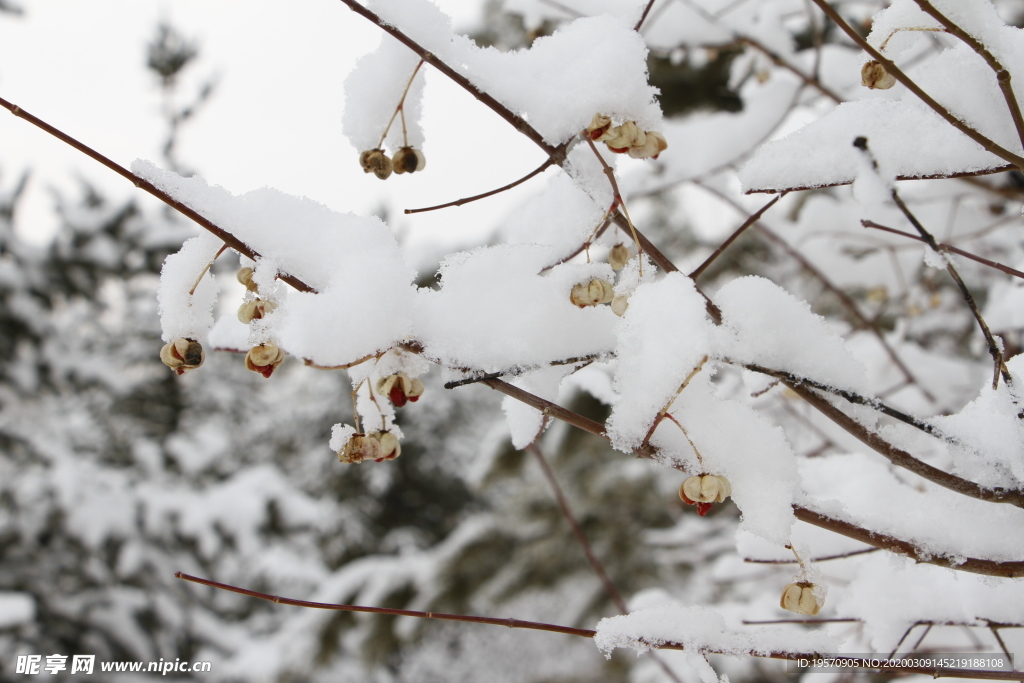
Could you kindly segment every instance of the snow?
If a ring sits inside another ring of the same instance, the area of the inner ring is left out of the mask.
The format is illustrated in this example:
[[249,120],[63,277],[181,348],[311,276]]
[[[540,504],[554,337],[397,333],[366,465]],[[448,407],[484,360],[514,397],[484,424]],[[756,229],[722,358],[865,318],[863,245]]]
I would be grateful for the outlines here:
[[450,18],[428,0],[405,0],[401,2],[368,2],[370,9],[465,76],[473,84],[528,121],[550,145],[558,145],[568,140],[589,124],[594,114],[602,113],[613,117],[617,123],[631,119],[645,130],[660,130],[661,111],[654,99],[655,91],[647,82],[646,58],[647,50],[642,38],[619,20],[609,16],[580,18],[561,28],[554,35],[538,38],[529,49],[507,52],[476,46],[469,38],[453,33]]
[[[178,338],[188,338],[203,342],[213,325],[213,311],[219,291],[212,273],[208,272],[199,280],[205,269],[213,260],[217,252],[223,245],[214,235],[204,231],[199,235],[186,241],[177,253],[166,258],[161,273],[161,284],[157,294],[163,332],[162,338],[166,343]],[[198,280],[198,284],[193,294],[189,293]]]
[[810,631],[799,634],[788,632],[783,635],[776,629],[759,628],[742,631],[729,627],[721,614],[706,607],[670,604],[633,611],[627,615],[605,618],[598,623],[595,645],[609,657],[613,649],[628,647],[642,653],[669,643],[682,644],[686,650],[701,654],[714,653],[741,655],[754,653],[764,655],[774,652],[803,653],[819,653],[838,651],[838,641],[821,631]]

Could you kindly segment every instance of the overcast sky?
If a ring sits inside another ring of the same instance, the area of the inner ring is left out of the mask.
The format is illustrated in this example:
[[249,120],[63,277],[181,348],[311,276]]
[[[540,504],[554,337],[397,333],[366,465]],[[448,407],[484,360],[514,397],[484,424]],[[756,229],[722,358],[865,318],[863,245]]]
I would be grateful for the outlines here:
[[[307,0],[285,4],[268,0],[20,0],[26,11],[20,18],[0,13],[0,95],[126,166],[139,157],[161,163],[160,148],[164,135],[159,87],[145,66],[145,47],[164,18],[200,44],[200,58],[189,67],[179,87],[183,96],[191,95],[202,81],[216,74],[220,80],[213,99],[180,138],[179,159],[211,182],[238,194],[264,185],[311,198],[342,212],[372,213],[385,201],[393,211],[439,203],[486,191],[514,180],[540,164],[544,156],[496,116],[437,73],[426,69],[425,119],[427,168],[424,173],[381,181],[360,171],[357,152],[341,134],[342,82],[358,57],[376,47],[381,32],[336,0]],[[85,177],[115,198],[134,196],[151,208],[156,202],[114,174],[18,118],[0,115],[0,183],[7,188],[24,168],[32,169],[32,180],[18,219],[18,231],[42,240],[54,227],[50,186],[73,192],[76,177]],[[481,241],[498,218],[532,191],[527,188],[464,207],[395,219],[391,227],[417,243]],[[437,3],[455,17],[457,27],[469,27],[478,15],[478,0],[441,0]]]

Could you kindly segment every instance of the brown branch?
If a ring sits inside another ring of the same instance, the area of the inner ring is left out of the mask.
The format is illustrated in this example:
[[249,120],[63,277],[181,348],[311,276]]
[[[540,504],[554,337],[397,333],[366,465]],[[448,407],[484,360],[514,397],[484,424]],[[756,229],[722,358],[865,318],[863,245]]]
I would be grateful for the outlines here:
[[[850,522],[831,517],[795,504],[793,509],[797,519],[843,535],[871,546],[910,557],[916,561],[984,575],[1014,578],[1024,577],[1024,561],[998,561],[975,558],[936,556],[935,550],[919,548],[909,541],[866,529]],[[1009,503],[1024,507],[1024,492],[986,489],[976,484],[945,473],[915,459],[870,432],[820,397],[801,386],[786,382],[799,395],[809,394],[812,405],[876,450],[883,449],[882,454],[895,456],[894,463],[907,468],[941,485],[969,496],[992,502]],[[555,417],[583,430],[608,439],[603,425],[497,379],[483,382],[491,387],[541,411],[547,416]],[[653,460],[655,449],[647,447],[633,451],[635,456]]]
[[784,192],[777,195],[755,213],[751,215],[722,243],[713,252],[705,261],[687,276],[695,281],[747,228],[748,228],[759,220],[762,215],[780,199],[788,193]]
[[[1014,170],[1018,167],[1012,165],[1004,165],[975,171],[965,171],[950,173],[925,174],[921,175],[897,175],[895,181],[929,180],[940,179],[970,178],[1001,173]],[[745,192],[747,194],[759,194],[776,193],[786,191],[794,192],[844,186],[852,183],[854,179],[818,185],[752,189]]]
[[756,40],[747,36],[740,35],[737,39],[741,43],[749,45],[766,55],[773,63],[795,75],[807,85],[816,89],[837,104],[842,104],[846,100],[823,84],[816,76],[805,74],[769,48]]
[[[1012,384],[1012,378],[1005,364],[1000,346],[996,341],[969,291],[952,262],[943,257],[947,271],[956,284],[961,294],[976,320],[983,334],[994,363],[993,389],[997,388],[1000,375],[1008,386]],[[942,253],[933,235],[924,227],[903,201],[895,187],[892,187],[890,194],[894,202],[907,219],[915,228],[926,244],[937,253]],[[876,170],[878,164],[869,150],[867,140],[863,137],[857,137],[852,144],[865,155]]]
[[[200,214],[195,210],[174,198],[148,181],[125,168],[81,142],[17,106],[0,97],[0,105],[16,116],[25,120],[93,159],[131,182],[137,187],[147,192],[192,220],[223,241],[226,245],[253,260],[258,260],[261,256],[236,237]],[[312,292],[316,290],[294,276],[281,273],[278,277],[299,291]]]
[[646,5],[637,23],[634,27],[634,31],[640,31],[646,19],[656,0],[649,0]]
[[895,446],[868,429],[809,388],[796,382],[785,381],[786,385],[806,401],[839,426],[897,466],[912,472],[938,485],[963,495],[988,502],[1014,505],[1018,507],[1024,507],[1024,491],[998,488],[986,488],[976,483],[946,472],[915,458],[910,454]]
[[555,163],[552,158],[548,158],[545,162],[525,176],[500,188],[477,195],[460,199],[443,204],[429,207],[413,209],[405,209],[403,213],[408,214],[421,213],[456,206],[461,206],[465,204],[498,194],[513,188],[529,180],[535,176],[541,173]]
[[176,572],[175,577],[184,580],[280,604],[309,608],[340,611],[369,613],[484,624],[545,631],[593,638],[597,631],[508,618],[496,618],[373,607],[304,601],[266,594],[182,573]]
[[865,529],[855,524],[831,517],[795,504],[793,510],[797,519],[882,549],[909,557],[919,563],[926,563],[971,573],[1008,578],[1024,578],[1024,561],[1000,561],[972,558],[937,556],[931,551],[919,548],[912,543],[886,534]]
[[1011,75],[991,52],[978,40],[936,9],[928,0],[915,0],[919,7],[943,25],[947,32],[961,40],[983,58],[995,75],[1017,131],[1022,147],[1024,147],[1024,120],[1018,100],[1013,90],[1011,82]]
[[[954,253],[1000,271],[1009,275],[1024,279],[1024,272],[1020,271],[1008,266],[990,260],[946,243],[937,242],[936,245],[940,251]],[[922,242],[926,242],[923,237],[903,231],[879,224],[873,221],[865,219],[861,221],[862,226],[876,229],[899,235],[905,237]]]
[[[594,638],[598,631],[539,622],[526,621],[510,618],[497,618],[452,614],[303,601],[267,594],[182,573],[176,572],[175,577],[184,580],[214,588],[286,605],[326,610],[371,613],[482,624],[544,631],[589,638]],[[894,664],[888,671],[904,671],[910,673],[924,673],[938,677],[974,678],[990,680],[1020,680],[1022,673],[985,670],[957,669],[929,669]],[[752,651],[747,654],[752,656],[788,660],[811,659],[820,653],[802,653],[787,651],[759,652]],[[668,642],[660,644],[650,644],[655,649],[685,650],[681,643]],[[707,654],[737,654],[733,651],[724,652],[709,648]],[[864,663],[861,659],[849,661]]]
[[946,108],[925,92],[894,63],[883,55],[871,45],[837,13],[827,0],[812,0],[820,9],[862,49],[878,62],[898,81],[955,128],[969,137],[991,153],[1012,164],[1019,169],[1024,169],[1024,158],[1009,151],[956,117]]

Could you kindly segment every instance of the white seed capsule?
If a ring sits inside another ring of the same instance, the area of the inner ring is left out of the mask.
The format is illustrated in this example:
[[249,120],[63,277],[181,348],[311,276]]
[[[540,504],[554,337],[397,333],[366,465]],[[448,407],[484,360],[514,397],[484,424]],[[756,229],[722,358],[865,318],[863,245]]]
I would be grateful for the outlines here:
[[629,156],[636,159],[657,158],[661,152],[667,149],[668,143],[662,134],[648,130],[645,135],[645,140],[631,146],[628,152]]
[[823,605],[823,601],[815,593],[816,585],[806,582],[788,584],[783,590],[780,601],[780,606],[785,610],[804,615],[814,616],[818,614]]
[[706,474],[687,478],[680,487],[680,496],[685,501],[696,503],[707,503],[724,502],[731,494],[731,483],[723,476]]
[[630,120],[621,125],[613,128],[608,131],[604,140],[611,151],[618,153],[622,153],[627,152],[629,148],[638,145],[643,145],[646,141],[646,136],[644,132],[637,127],[635,123]]
[[871,89],[890,89],[896,84],[896,80],[894,76],[888,72],[882,64],[874,60],[870,60],[864,64],[861,71],[862,85]]
[[611,302],[614,296],[614,288],[612,284],[605,280],[595,278],[588,282],[575,285],[571,291],[570,298],[572,303],[581,308],[588,306],[593,306]]
[[396,174],[411,173],[421,171],[425,168],[425,158],[422,152],[412,147],[401,147],[392,159],[392,165],[393,169]]
[[262,374],[264,377],[269,378],[273,372],[283,361],[286,355],[284,351],[272,343],[265,343],[251,348],[247,354],[245,360],[246,368],[252,371]]
[[338,452],[339,461],[348,464],[357,464],[367,460],[380,460],[382,451],[380,442],[371,436],[357,433],[350,438],[341,451]]
[[373,432],[370,436],[376,440],[380,446],[380,454],[379,459],[384,460],[391,460],[397,458],[401,453],[401,447],[398,439],[392,432]]
[[242,304],[238,311],[238,318],[241,323],[246,324],[255,319],[261,319],[277,308],[273,302],[256,299]]
[[613,313],[619,317],[623,316],[628,308],[628,298],[623,296],[616,296],[612,299],[610,307]]
[[611,119],[605,115],[599,114],[595,114],[591,122],[586,131],[591,140],[598,141],[604,140],[608,137],[608,133],[611,128]]
[[614,271],[621,270],[628,262],[632,255],[631,251],[625,244],[619,243],[612,248],[609,254],[608,262]]
[[198,341],[187,338],[178,338],[162,346],[160,357],[163,362],[177,374],[181,375],[188,371],[200,367],[205,360],[205,351]]
[[238,282],[246,287],[246,289],[252,292],[256,292],[258,288],[253,279],[254,268],[248,267],[244,267],[237,270],[236,277]]

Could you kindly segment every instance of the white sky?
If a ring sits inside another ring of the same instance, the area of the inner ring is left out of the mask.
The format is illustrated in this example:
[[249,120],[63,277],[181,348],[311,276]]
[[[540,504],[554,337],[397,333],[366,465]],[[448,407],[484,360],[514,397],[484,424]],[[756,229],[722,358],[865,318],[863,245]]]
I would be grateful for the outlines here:
[[[184,97],[194,93],[198,84],[213,74],[220,76],[217,91],[198,117],[188,124],[179,142],[178,159],[211,182],[238,193],[266,185],[314,199],[337,210],[370,214],[385,201],[392,211],[391,227],[416,243],[441,241],[450,246],[487,237],[496,220],[538,186],[534,184],[470,205],[414,216],[396,216],[403,209],[437,204],[499,187],[535,168],[545,157],[502,120],[428,67],[424,108],[427,168],[421,175],[393,176],[385,182],[360,171],[357,152],[341,134],[342,82],[358,57],[377,46],[380,31],[336,0],[283,3],[269,0],[19,0],[27,12],[18,19],[0,13],[0,95],[126,166],[139,157],[159,163],[164,133],[159,86],[145,67],[145,48],[161,19],[169,19],[183,34],[199,42],[201,57],[187,69],[179,89]],[[21,234],[43,240],[56,226],[49,187],[72,193],[82,176],[114,198],[136,197],[144,207],[158,203],[116,175],[24,121],[0,111],[0,183],[7,188],[25,167],[32,170],[32,179],[16,222]],[[472,24],[482,2],[475,0],[438,0],[460,28]]]

